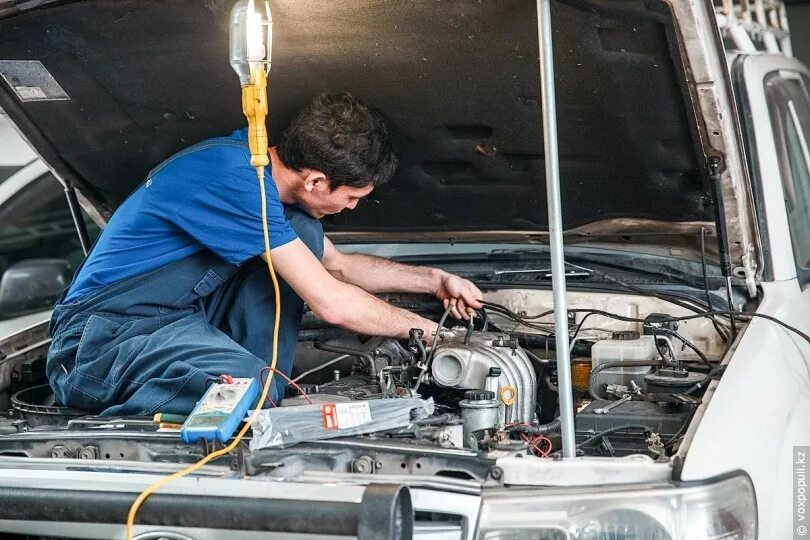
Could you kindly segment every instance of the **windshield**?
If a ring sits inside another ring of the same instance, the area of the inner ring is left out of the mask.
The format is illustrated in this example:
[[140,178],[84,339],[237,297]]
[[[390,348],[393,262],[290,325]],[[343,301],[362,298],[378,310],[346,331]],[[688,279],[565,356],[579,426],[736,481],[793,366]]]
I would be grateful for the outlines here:
[[[83,258],[83,254],[79,240],[61,184],[56,179],[50,172],[41,173],[41,168],[29,174],[29,178],[23,177],[31,168],[16,170],[16,176],[10,176],[0,181],[0,274],[0,320],[50,308]],[[23,282],[25,275],[41,276],[47,283],[38,283],[30,288]],[[85,220],[92,240],[98,234],[99,228],[85,215]]]

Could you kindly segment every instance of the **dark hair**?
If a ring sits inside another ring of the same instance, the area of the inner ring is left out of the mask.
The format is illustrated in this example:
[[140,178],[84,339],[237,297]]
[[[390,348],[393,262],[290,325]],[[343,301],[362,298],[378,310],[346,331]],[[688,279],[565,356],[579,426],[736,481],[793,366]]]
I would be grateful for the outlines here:
[[398,163],[383,116],[366,106],[349,93],[319,95],[301,111],[283,133],[277,148],[279,156],[285,165],[297,171],[307,168],[316,170],[325,174],[329,178],[331,190],[343,185],[358,187],[383,184],[392,178]]

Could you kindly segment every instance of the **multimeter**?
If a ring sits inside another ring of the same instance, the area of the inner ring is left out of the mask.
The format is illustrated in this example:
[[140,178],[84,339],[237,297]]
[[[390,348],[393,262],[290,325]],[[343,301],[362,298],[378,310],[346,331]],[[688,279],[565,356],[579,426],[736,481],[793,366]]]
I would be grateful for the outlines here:
[[210,386],[181,427],[181,441],[188,443],[193,443],[200,439],[210,441],[217,440],[224,443],[231,437],[259,395],[259,386],[255,378],[228,378],[227,382],[219,381]]

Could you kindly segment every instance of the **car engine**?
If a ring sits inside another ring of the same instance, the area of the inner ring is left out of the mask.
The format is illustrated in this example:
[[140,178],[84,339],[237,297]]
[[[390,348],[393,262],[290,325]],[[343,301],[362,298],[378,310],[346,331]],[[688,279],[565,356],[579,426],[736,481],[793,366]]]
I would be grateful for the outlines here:
[[[315,342],[314,349],[352,358],[350,366],[333,370],[331,378],[315,383],[313,373],[333,365],[331,360],[305,372],[300,385],[291,387],[281,406],[418,396],[433,399],[438,413],[424,422],[439,433],[432,440],[428,429],[414,429],[413,437],[446,445],[450,427],[458,427],[450,445],[488,452],[511,451],[522,445],[531,454],[550,455],[559,448],[559,432],[553,336],[514,330],[496,317],[495,321],[477,320],[466,326],[443,327],[434,347],[427,349],[415,330],[408,341],[346,334]],[[572,342],[577,441],[583,454],[608,455],[646,454],[654,458],[664,458],[677,447],[708,383],[723,371],[708,361],[698,347],[677,331],[678,325],[666,315],[652,314],[638,326],[642,332],[627,329],[627,325],[599,329]],[[318,363],[304,355],[297,362]],[[687,343],[700,353],[698,357],[682,343]]]
[[[366,470],[370,456],[362,450],[375,445],[374,463],[387,463],[385,458],[407,467],[410,462],[402,457],[404,449],[450,453],[433,456],[434,473],[450,468],[452,475],[487,476],[483,462],[455,461],[463,451],[491,461],[505,455],[554,456],[561,448],[554,337],[547,324],[500,307],[483,311],[470,322],[437,323],[438,336],[431,347],[417,329],[406,339],[353,335],[305,314],[294,369],[284,399],[273,405],[292,413],[290,407],[365,402],[412,399],[430,404],[430,412],[394,428],[366,429],[334,440],[349,447],[359,470]],[[676,452],[710,382],[722,375],[722,344],[709,320],[680,323],[672,316],[655,312],[636,323],[596,320],[582,328],[587,317],[572,318],[572,370],[577,450],[583,455],[606,456],[646,455],[657,460],[666,460]],[[147,459],[182,459],[187,451],[167,436],[172,431],[142,417],[106,418],[59,406],[43,378],[47,341],[39,334],[25,342],[38,344],[22,348],[7,361],[6,416],[0,419],[0,453],[34,457],[67,457]],[[267,448],[251,460],[289,460],[292,451],[310,467],[341,471],[342,463],[318,458],[307,445],[330,442],[305,435],[291,447]],[[433,299],[399,297],[387,300],[436,320],[446,318]],[[638,305],[637,312],[650,313],[655,304]],[[605,302],[623,300],[607,296]],[[133,446],[132,437],[142,441]]]
[[[310,385],[302,387],[309,398],[336,400],[373,399],[401,396],[416,390],[434,386],[438,389],[471,390],[486,389],[499,395],[511,394],[510,403],[504,412],[504,420],[509,423],[526,423],[534,420],[537,386],[536,373],[526,352],[515,339],[504,333],[475,331],[471,328],[456,327],[445,332],[436,347],[429,355],[414,336],[407,347],[390,338],[374,338],[362,343],[357,339],[319,343],[314,346],[320,350],[349,355],[356,359],[349,375],[320,385]],[[299,405],[303,399],[294,395],[283,401],[282,406]]]

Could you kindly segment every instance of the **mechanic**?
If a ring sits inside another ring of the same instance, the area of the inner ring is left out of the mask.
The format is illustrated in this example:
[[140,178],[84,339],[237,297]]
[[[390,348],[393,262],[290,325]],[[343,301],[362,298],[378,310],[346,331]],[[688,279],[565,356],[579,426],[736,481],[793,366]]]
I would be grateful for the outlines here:
[[[259,188],[247,145],[245,129],[225,137],[206,140],[173,156],[152,170],[143,184],[118,208],[54,309],[50,329],[52,337],[46,372],[58,403],[107,415],[134,415],[158,412],[188,414],[213,378],[226,374],[236,377],[257,377],[270,361],[275,300],[265,260]],[[299,113],[270,152],[266,199],[272,261],[281,280],[278,369],[291,374],[304,303],[322,320],[356,333],[406,338],[412,328],[419,328],[430,342],[437,323],[379,300],[373,293],[390,292],[434,293],[456,318],[469,318],[483,296],[473,283],[435,268],[407,266],[372,256],[341,253],[324,235],[319,218],[351,208],[392,177],[398,164],[383,119],[351,95],[321,95]],[[284,394],[285,382],[278,376],[270,392],[274,401]]]

